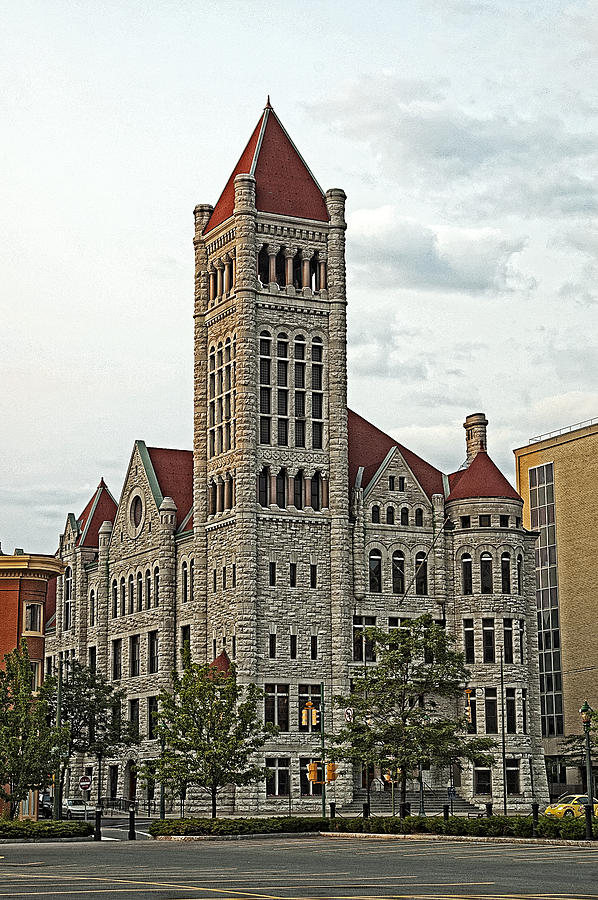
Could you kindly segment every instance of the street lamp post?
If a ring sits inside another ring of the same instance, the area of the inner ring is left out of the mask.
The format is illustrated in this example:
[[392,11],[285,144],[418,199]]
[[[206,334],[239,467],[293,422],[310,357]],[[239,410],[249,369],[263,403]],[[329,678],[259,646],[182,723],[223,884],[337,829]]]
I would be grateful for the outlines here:
[[586,700],[579,710],[581,717],[585,734],[586,766],[586,785],[588,802],[585,808],[586,822],[586,840],[592,840],[593,800],[593,784],[590,737],[590,730],[593,710]]

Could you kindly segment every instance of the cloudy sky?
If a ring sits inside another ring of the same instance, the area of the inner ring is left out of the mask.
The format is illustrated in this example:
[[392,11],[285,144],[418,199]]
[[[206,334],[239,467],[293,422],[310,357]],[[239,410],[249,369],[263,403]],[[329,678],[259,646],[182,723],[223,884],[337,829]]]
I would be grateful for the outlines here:
[[278,0],[94,0],[7,0],[0,37],[0,422],[0,537],[4,550],[54,551],[68,511],[80,513],[102,475],[118,496],[135,438],[154,446],[192,447],[192,211],[196,203],[215,201],[259,117],[267,95],[323,187],[343,187],[348,195],[349,339],[350,404],[443,470],[456,469],[464,460],[463,417],[480,409],[489,416],[489,451],[510,478],[513,474],[512,449],[537,434],[598,416],[598,222],[598,3],[560,0]]

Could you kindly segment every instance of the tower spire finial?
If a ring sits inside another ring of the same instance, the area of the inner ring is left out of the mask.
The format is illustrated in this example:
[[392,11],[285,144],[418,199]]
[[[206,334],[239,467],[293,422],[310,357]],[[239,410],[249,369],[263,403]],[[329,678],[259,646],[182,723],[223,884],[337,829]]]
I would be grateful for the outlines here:
[[270,96],[268,93],[267,97],[267,101],[266,104],[265,109],[272,109],[271,103],[270,100]]

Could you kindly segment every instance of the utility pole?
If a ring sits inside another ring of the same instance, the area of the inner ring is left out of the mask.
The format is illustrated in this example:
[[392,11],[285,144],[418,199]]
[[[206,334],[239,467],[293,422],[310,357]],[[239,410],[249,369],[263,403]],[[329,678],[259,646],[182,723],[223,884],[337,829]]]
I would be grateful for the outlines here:
[[322,818],[326,818],[326,774],[325,751],[325,742],[324,719],[325,708],[324,693],[324,682],[320,682],[320,725],[321,747],[322,782]]
[[505,705],[504,682],[504,654],[501,648],[500,670],[501,688],[501,738],[502,760],[503,796],[503,810],[505,817],[507,814],[507,795],[506,772],[506,743],[505,720]]
[[[59,820],[62,818],[61,795],[61,776],[62,754],[61,752],[55,773],[54,778],[53,815],[54,820]],[[58,666],[56,723],[57,728],[61,727],[62,708],[62,678],[63,664],[62,659],[59,659]]]

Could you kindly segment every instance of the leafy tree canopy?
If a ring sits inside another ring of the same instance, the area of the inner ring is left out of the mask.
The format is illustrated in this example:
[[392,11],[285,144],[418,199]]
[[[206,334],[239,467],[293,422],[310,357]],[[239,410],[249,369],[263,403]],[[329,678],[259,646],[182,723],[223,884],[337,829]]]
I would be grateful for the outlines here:
[[11,819],[15,815],[21,802],[27,798],[30,790],[41,790],[51,783],[53,773],[66,743],[66,729],[50,726],[48,697],[53,688],[52,679],[47,680],[36,693],[33,684],[34,674],[25,639],[19,647],[4,657],[4,669],[0,671],[0,798],[8,802]]
[[265,776],[266,770],[254,762],[254,755],[275,731],[272,726],[264,725],[258,712],[258,705],[264,694],[254,685],[243,686],[238,683],[234,664],[227,673],[219,671],[212,665],[192,664],[187,653],[184,659],[184,673],[172,672],[172,690],[163,690],[159,696],[157,731],[165,747],[152,772],[163,782],[181,785],[196,785],[211,794],[212,817],[216,817],[216,800],[218,791],[228,785],[242,786],[257,781]]

